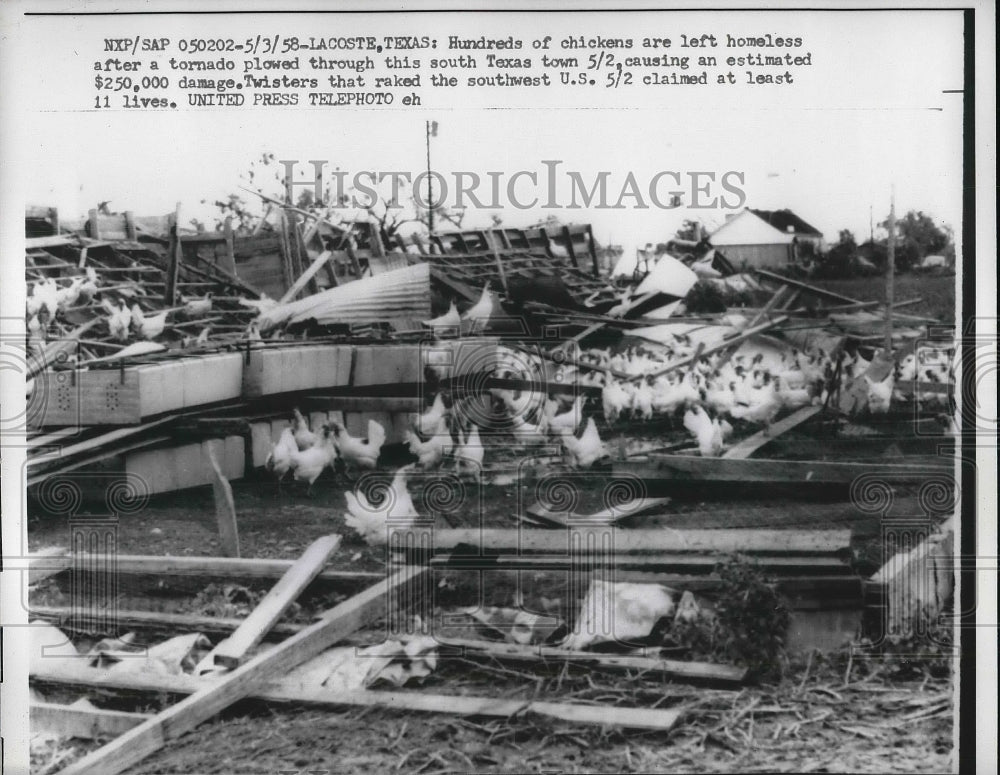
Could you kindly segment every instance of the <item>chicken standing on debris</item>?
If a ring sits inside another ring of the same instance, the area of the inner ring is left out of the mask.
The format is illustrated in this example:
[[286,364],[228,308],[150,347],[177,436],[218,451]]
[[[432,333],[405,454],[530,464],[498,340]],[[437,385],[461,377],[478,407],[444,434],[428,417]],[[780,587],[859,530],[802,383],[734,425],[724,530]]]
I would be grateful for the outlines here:
[[494,300],[489,288],[489,281],[484,286],[479,300],[461,316],[462,327],[462,333],[468,333],[474,331],[482,331],[487,325],[494,311]]
[[169,310],[162,311],[158,314],[152,316],[146,317],[138,304],[133,304],[131,311],[131,322],[142,338],[149,340],[153,339],[160,335],[164,330]]
[[438,393],[435,397],[433,404],[428,410],[418,416],[416,424],[416,430],[423,436],[428,436],[436,432],[443,417],[447,414],[442,393]]
[[386,432],[382,425],[374,420],[368,420],[368,434],[366,439],[361,439],[350,436],[342,424],[334,422],[333,427],[336,432],[336,440],[344,466],[352,466],[362,469],[375,469],[386,437]]
[[299,451],[291,427],[286,427],[281,433],[277,443],[272,444],[270,452],[265,461],[265,468],[270,472],[274,473],[277,479],[279,494],[281,490],[281,483],[283,479],[291,469],[294,455]]
[[436,335],[449,331],[457,331],[460,327],[462,321],[454,301],[451,301],[448,311],[442,315],[430,320],[423,321],[423,325],[431,329]]
[[888,413],[890,409],[895,381],[894,375],[891,371],[882,382],[876,382],[870,379],[867,375],[863,375],[868,387],[868,404],[870,412],[874,414],[883,414]]
[[583,406],[586,400],[586,395],[579,395],[574,401],[569,410],[560,413],[561,403],[552,399],[545,404],[544,413],[547,419],[549,432],[557,436],[567,433],[574,434],[582,419]]
[[257,310],[258,315],[264,314],[278,305],[278,302],[270,298],[266,293],[262,293],[259,300],[255,300],[242,297],[238,298],[238,303],[242,306]]
[[327,466],[332,467],[337,457],[337,452],[328,426],[324,424],[314,446],[304,450],[296,450],[291,453],[291,470],[296,481],[304,481],[308,483],[307,494],[311,495],[311,491],[313,484]]
[[346,525],[356,531],[370,545],[385,544],[387,531],[390,526],[402,528],[408,526],[418,515],[406,486],[409,473],[413,470],[413,465],[402,467],[395,472],[389,491],[377,505],[372,504],[362,491],[345,491],[345,498],[348,511],[344,516]]
[[427,441],[422,441],[414,432],[407,430],[404,434],[404,441],[408,446],[411,453],[417,456],[420,467],[424,469],[429,469],[440,465],[445,455],[451,450],[452,442],[446,418],[442,417],[437,428],[432,433]]
[[112,337],[121,341],[127,341],[129,337],[129,330],[131,322],[131,313],[128,308],[124,299],[118,298],[116,307],[114,303],[102,298],[102,305],[108,313],[107,320],[110,334]]
[[212,297],[213,293],[209,292],[202,298],[189,298],[181,297],[184,304],[184,311],[187,316],[192,317],[204,316],[211,312],[213,304]]

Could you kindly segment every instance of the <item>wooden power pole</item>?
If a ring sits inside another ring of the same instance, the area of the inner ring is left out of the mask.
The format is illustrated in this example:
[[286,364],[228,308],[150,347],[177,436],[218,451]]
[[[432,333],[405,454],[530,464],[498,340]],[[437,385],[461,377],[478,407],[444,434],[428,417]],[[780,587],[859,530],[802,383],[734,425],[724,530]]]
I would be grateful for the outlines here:
[[895,248],[895,213],[894,184],[891,191],[890,210],[888,224],[888,235],[886,289],[886,306],[885,345],[885,352],[887,357],[891,357],[893,326],[892,318],[894,301]]

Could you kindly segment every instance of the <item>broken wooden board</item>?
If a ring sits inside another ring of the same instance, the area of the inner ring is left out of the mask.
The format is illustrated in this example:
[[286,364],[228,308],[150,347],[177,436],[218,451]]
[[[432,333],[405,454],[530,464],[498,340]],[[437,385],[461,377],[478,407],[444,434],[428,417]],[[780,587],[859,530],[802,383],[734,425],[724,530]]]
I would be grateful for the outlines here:
[[691,456],[649,454],[646,461],[639,457],[631,458],[627,464],[614,463],[614,475],[639,476],[648,483],[707,482],[820,485],[848,485],[862,475],[873,474],[889,484],[913,482],[915,476],[925,476],[952,472],[953,467],[944,461],[931,461],[908,464],[891,464],[857,461],[818,461],[718,458]]
[[436,639],[443,646],[454,647],[495,657],[530,662],[567,662],[596,665],[604,668],[645,671],[652,670],[677,678],[739,683],[746,679],[746,669],[728,665],[719,665],[703,662],[689,662],[642,655],[626,655],[562,649],[554,647],[534,646],[441,636]]
[[670,502],[670,498],[661,497],[657,498],[639,498],[615,507],[609,508],[590,514],[582,514],[563,511],[552,511],[540,502],[528,507],[525,512],[529,517],[546,522],[564,526],[580,524],[584,525],[603,524],[613,524],[622,519],[664,506]]
[[730,447],[721,457],[729,459],[745,459],[782,434],[800,425],[822,411],[822,406],[807,406],[799,409],[781,420]]
[[99,772],[103,775],[115,775],[157,751],[169,740],[180,736],[235,702],[261,689],[273,675],[282,673],[313,657],[385,612],[387,595],[417,580],[427,572],[424,568],[408,567],[326,612],[317,622],[220,678],[200,687],[185,699],[154,716],[120,736],[107,745],[78,760],[62,771],[63,775],[82,775]]
[[213,444],[209,443],[206,450],[212,473],[212,481],[216,518],[222,548],[227,557],[240,557],[238,527],[232,490],[228,480],[222,472]]
[[[433,531],[433,544],[436,552],[466,546],[490,553],[506,551],[522,554],[535,552],[556,553],[611,551],[616,554],[655,552],[761,553],[766,554],[793,553],[837,553],[850,546],[850,530],[770,530],[748,529],[711,530],[618,529],[585,525],[573,526],[567,530],[504,529],[443,529]],[[610,539],[610,544],[605,551],[604,546]]]
[[30,726],[32,731],[41,730],[67,738],[95,739],[115,737],[137,726],[150,718],[149,714],[109,710],[92,707],[32,701],[29,706]]
[[260,602],[234,633],[216,646],[206,659],[231,670],[241,664],[253,648],[261,642],[272,627],[320,572],[331,554],[336,550],[341,540],[339,536],[332,535],[322,537],[313,542]]
[[[570,723],[665,731],[671,729],[683,715],[679,709],[627,708],[532,700],[514,700],[464,695],[447,695],[411,692],[365,690],[335,691],[318,686],[315,691],[306,691],[294,677],[294,670],[292,675],[278,679],[270,679],[244,695],[269,702],[295,703],[323,707],[364,707],[504,719],[522,715],[534,715],[566,721]],[[95,668],[49,664],[41,666],[32,678],[48,683],[157,693],[190,694],[206,691],[205,682],[187,675],[171,676],[102,671]],[[105,773],[120,772],[121,768],[115,770],[63,770],[64,773],[100,772]]]

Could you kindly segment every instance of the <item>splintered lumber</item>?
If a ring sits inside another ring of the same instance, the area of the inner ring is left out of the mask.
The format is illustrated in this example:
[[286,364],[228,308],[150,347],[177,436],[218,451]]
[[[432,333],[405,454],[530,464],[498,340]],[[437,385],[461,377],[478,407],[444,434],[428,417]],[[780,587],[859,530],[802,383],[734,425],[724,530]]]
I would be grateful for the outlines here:
[[[707,552],[726,553],[735,552],[773,554],[786,553],[836,553],[850,546],[850,530],[759,530],[755,529],[683,530],[648,529],[614,530],[602,526],[596,527],[585,524],[573,525],[567,530],[509,529],[436,529],[433,534],[434,548],[438,550],[469,546],[488,552],[510,550],[520,553],[542,552],[555,553],[610,550],[618,554],[645,552]],[[611,536],[611,546],[604,547],[603,538]],[[588,549],[591,542],[596,549]]]
[[216,518],[219,531],[221,545],[226,555],[230,557],[240,557],[238,528],[235,510],[235,505],[231,486],[228,479],[224,476],[216,456],[214,445],[210,443],[207,447],[207,455],[212,471],[213,477],[212,481]]
[[320,255],[316,257],[310,265],[288,290],[278,301],[279,304],[283,304],[294,299],[297,294],[306,286],[326,263],[330,258],[332,254],[330,251],[323,251]]
[[62,737],[88,739],[108,738],[118,736],[151,718],[149,714],[137,713],[43,702],[31,702],[29,708],[31,729],[48,731]]
[[[363,707],[505,719],[520,715],[536,715],[579,724],[592,724],[664,731],[672,728],[682,715],[680,710],[649,708],[628,708],[528,700],[514,700],[463,695],[447,695],[410,692],[366,690],[334,691],[320,686],[313,692],[303,690],[301,683],[290,678],[268,680],[243,695],[264,701],[311,705],[321,707]],[[32,678],[48,683],[157,693],[190,694],[205,692],[206,681],[183,675],[138,674],[106,671],[88,667],[58,663],[54,660],[38,660],[42,663]],[[101,772],[111,774],[122,770],[69,768],[61,773]],[[115,739],[106,749],[119,742]],[[99,749],[88,760],[105,749]],[[137,727],[128,736],[141,729]],[[152,717],[147,724],[159,717]]]
[[556,662],[565,661],[592,664],[605,668],[642,671],[655,670],[674,677],[737,683],[744,681],[747,672],[745,668],[701,662],[689,662],[648,656],[607,654],[578,650],[568,650],[551,647],[525,645],[460,638],[438,637],[438,641],[442,646],[455,647],[496,657],[529,662]]
[[823,410],[821,406],[807,406],[799,409],[786,417],[731,447],[720,457],[730,459],[745,459],[777,437],[805,422]]
[[905,464],[891,464],[860,461],[819,461],[719,458],[662,454],[648,454],[648,462],[634,457],[624,466],[615,465],[615,473],[641,477],[649,483],[690,482],[694,481],[775,484],[848,485],[858,477],[867,474],[877,475],[888,483],[913,483],[916,477],[952,472],[952,465],[946,461],[930,461]]
[[[634,570],[638,571],[701,574],[712,573],[719,564],[721,553],[628,554],[618,553],[611,548],[602,552],[578,552],[574,554],[528,554],[474,555],[457,553],[436,555],[430,561],[431,567],[460,570],[493,571],[529,570],[534,571],[570,571],[579,573],[583,569]],[[799,573],[836,575],[852,573],[851,566],[839,556],[799,554],[795,555],[751,554],[748,559],[756,566],[774,575],[787,575]]]
[[81,775],[100,772],[104,775],[114,775],[137,763],[159,749],[169,740],[178,737],[237,701],[255,693],[265,686],[273,675],[284,673],[323,651],[386,612],[388,595],[403,586],[414,582],[427,572],[425,568],[407,567],[328,611],[317,622],[213,682],[194,681],[199,688],[188,697],[123,734],[107,745],[87,755],[63,770],[63,775]]
[[[117,573],[132,575],[164,575],[235,578],[255,578],[276,579],[282,577],[295,563],[290,560],[246,558],[231,558],[174,556],[115,555],[115,568]],[[374,571],[348,571],[324,570],[318,574],[317,579],[328,583],[343,582],[375,581],[384,578],[385,573]],[[73,564],[73,556],[55,557],[45,557],[31,556],[29,562],[37,561],[39,566],[48,569],[69,570]]]
[[[167,631],[173,634],[185,632],[196,632],[227,635],[235,631],[245,620],[236,618],[186,614],[175,614],[157,611],[115,610],[114,622],[122,632],[129,629]],[[61,629],[76,632],[105,634],[104,629],[107,625],[107,615],[104,611],[92,612],[70,606],[32,606],[29,611],[29,620],[41,619],[52,623]],[[268,637],[285,637],[301,631],[307,625],[279,622],[271,627]]]
[[823,297],[835,300],[843,304],[849,304],[851,305],[863,303],[858,300],[799,281],[761,269],[756,269],[752,271],[757,275],[779,283]]
[[244,661],[250,650],[261,642],[269,631],[323,568],[327,560],[340,544],[340,536],[332,535],[322,537],[313,542],[294,564],[260,602],[234,633],[215,647],[209,656],[215,664],[234,669]]

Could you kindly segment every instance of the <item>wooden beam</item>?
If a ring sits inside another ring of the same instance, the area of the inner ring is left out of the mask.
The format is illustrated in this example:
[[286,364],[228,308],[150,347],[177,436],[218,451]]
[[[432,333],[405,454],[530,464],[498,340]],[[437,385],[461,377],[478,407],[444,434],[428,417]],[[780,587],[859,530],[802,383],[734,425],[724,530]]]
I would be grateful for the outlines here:
[[[667,530],[659,529],[614,530],[613,551],[618,554],[647,552],[788,553],[835,553],[850,546],[850,530],[770,530],[748,529],[710,530]],[[566,530],[546,530],[493,528],[443,529],[434,531],[434,548],[439,551],[465,545],[491,551],[512,550],[520,553],[543,552],[563,553],[569,550],[572,541],[586,547],[588,535],[603,536],[608,532],[605,526],[589,526],[583,523]]]
[[805,422],[822,411],[822,407],[810,405],[799,409],[778,422],[739,442],[726,451],[721,457],[731,459],[743,459],[748,458],[755,452],[782,434]]
[[320,255],[315,258],[303,274],[295,281],[284,295],[279,299],[278,303],[283,304],[290,301],[295,298],[329,260],[332,254],[330,251],[323,251]]
[[[205,577],[277,579],[284,575],[295,562],[291,560],[178,556],[117,555],[115,559],[116,573],[130,575],[165,575]],[[385,573],[374,571],[340,571],[331,569],[322,571],[316,579],[329,583],[345,583],[372,582],[385,577]],[[73,561],[71,556],[59,557],[37,557],[38,565],[45,568],[58,568],[60,572],[71,568]],[[29,561],[37,560],[34,555],[29,555]]]
[[251,649],[260,643],[268,632],[324,567],[329,557],[340,544],[340,536],[330,535],[319,538],[310,545],[295,563],[261,601],[233,634],[215,647],[209,656],[216,664],[232,669],[243,663]]
[[258,656],[122,735],[107,745],[78,760],[62,771],[62,775],[84,775],[97,772],[107,775],[114,775],[141,761],[162,747],[165,743],[193,729],[233,703],[257,692],[267,684],[271,676],[285,672],[313,657],[385,612],[387,595],[404,585],[411,584],[428,571],[424,568],[410,567],[401,570],[392,576],[328,611],[319,621]]
[[836,293],[761,269],[753,269],[753,273],[779,283],[812,293],[819,296],[829,298],[845,304],[857,304],[862,303],[859,300]]
[[745,668],[701,662],[693,662],[664,659],[656,656],[607,654],[542,646],[530,646],[500,642],[438,636],[437,640],[442,646],[457,647],[474,652],[507,659],[531,662],[572,662],[620,670],[657,671],[673,677],[738,683],[744,680],[747,672]]
[[181,204],[178,203],[175,212],[171,217],[169,231],[168,256],[168,266],[165,279],[164,304],[168,307],[172,307],[176,304],[177,290],[180,268],[183,261],[183,249],[181,241],[180,226]]
[[[514,700],[476,696],[364,690],[334,691],[320,687],[311,692],[304,692],[301,684],[290,678],[267,681],[245,695],[269,702],[293,703],[325,707],[364,707],[504,719],[526,715],[557,719],[577,724],[589,724],[641,729],[668,730],[681,718],[681,711],[674,709],[609,707],[605,705],[588,705],[530,700]],[[125,672],[111,672],[85,667],[44,664],[35,675],[36,679],[52,683],[159,693],[191,694],[202,688],[204,682],[187,675],[132,674]],[[62,774],[83,773],[83,769],[66,769]],[[121,770],[102,770],[91,771],[110,774]],[[52,660],[38,660],[42,662],[56,662]]]
[[222,471],[215,452],[215,445],[211,443],[207,445],[208,458],[213,471],[213,479],[212,483],[216,517],[222,549],[226,556],[239,558],[240,554],[238,527],[232,490],[231,486]]
[[137,713],[43,702],[32,701],[29,706],[30,722],[32,730],[44,730],[68,738],[94,739],[118,736],[141,724],[151,718],[150,714]]

